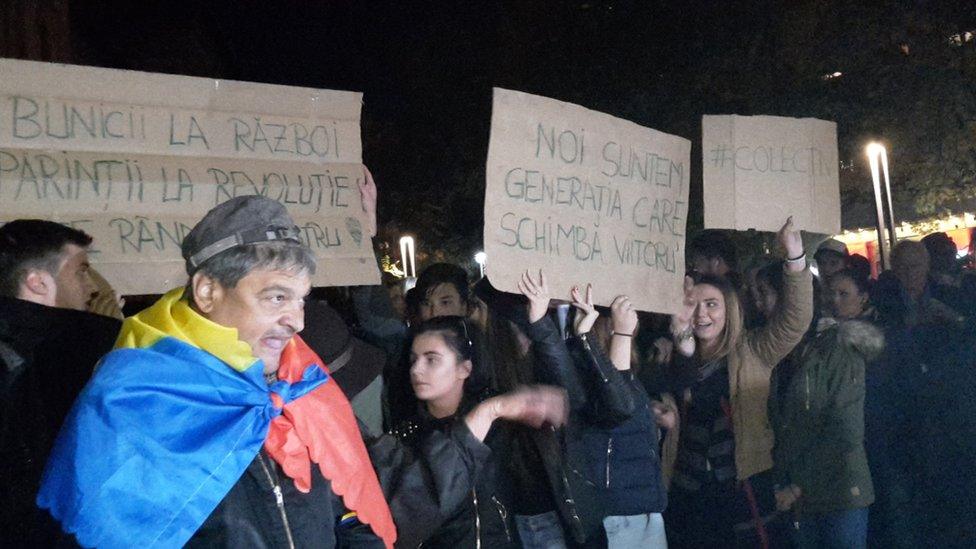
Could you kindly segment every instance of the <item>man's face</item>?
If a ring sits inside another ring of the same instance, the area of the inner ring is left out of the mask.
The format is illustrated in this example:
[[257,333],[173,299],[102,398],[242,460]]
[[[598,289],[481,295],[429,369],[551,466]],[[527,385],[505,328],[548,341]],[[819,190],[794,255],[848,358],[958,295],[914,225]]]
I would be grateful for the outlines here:
[[691,259],[692,270],[702,274],[714,276],[719,276],[723,277],[727,275],[730,270],[727,264],[721,258],[709,258],[703,255],[695,254]]
[[913,297],[918,297],[923,293],[927,282],[929,271],[929,259],[926,251],[922,246],[909,248],[899,255],[897,261],[893,261],[892,268],[897,278],[908,293]]
[[310,275],[306,272],[258,269],[251,272],[240,280],[234,288],[227,288],[214,281],[213,298],[208,302],[198,300],[201,311],[210,320],[218,324],[238,329],[238,338],[251,346],[253,355],[264,362],[264,374],[277,372],[282,352],[290,339],[304,328],[304,300],[311,288]]
[[775,314],[779,296],[776,290],[765,280],[761,279],[756,283],[754,294],[755,305],[757,310],[768,322]]
[[435,317],[446,316],[467,316],[467,310],[466,304],[462,300],[457,288],[453,284],[447,283],[442,283],[432,287],[428,292],[420,305],[419,311],[421,319],[425,321]]
[[407,312],[407,304],[405,298],[403,287],[401,284],[397,284],[387,288],[387,289],[393,309],[400,319],[405,319]]
[[818,271],[821,277],[828,278],[842,270],[846,267],[846,256],[829,250],[823,251],[815,257],[817,263]]
[[63,258],[58,272],[55,278],[56,288],[54,299],[54,307],[78,310],[82,311],[87,310],[89,304],[98,291],[90,273],[90,266],[86,249],[70,243],[63,247]]

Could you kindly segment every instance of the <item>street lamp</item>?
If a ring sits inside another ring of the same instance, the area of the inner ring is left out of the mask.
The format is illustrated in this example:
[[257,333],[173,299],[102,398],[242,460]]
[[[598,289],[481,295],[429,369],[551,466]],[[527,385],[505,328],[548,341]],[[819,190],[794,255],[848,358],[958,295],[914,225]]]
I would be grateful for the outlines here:
[[475,254],[474,258],[475,262],[479,265],[480,273],[480,277],[484,279],[485,273],[485,268],[487,257],[485,251],[480,251]]
[[[868,157],[871,171],[875,201],[877,220],[877,232],[882,271],[887,267],[889,246],[893,247],[897,241],[895,230],[891,190],[886,150],[884,146],[876,142],[872,142],[866,148],[866,153]],[[888,220],[889,224],[888,243],[885,243],[884,231],[886,226],[884,213],[884,200],[882,195],[881,182],[882,171],[884,176],[885,188],[885,195],[888,201]]]
[[399,239],[401,260],[405,276],[409,279],[416,278],[415,247],[414,238],[411,236],[404,236]]

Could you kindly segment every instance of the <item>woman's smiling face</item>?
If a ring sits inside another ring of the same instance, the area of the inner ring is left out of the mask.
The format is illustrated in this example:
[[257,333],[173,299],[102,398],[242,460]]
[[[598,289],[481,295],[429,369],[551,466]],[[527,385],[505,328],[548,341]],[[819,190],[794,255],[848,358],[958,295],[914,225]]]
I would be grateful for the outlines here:
[[696,304],[693,327],[695,335],[701,343],[707,347],[717,341],[724,331],[726,316],[726,305],[724,296],[718,288],[709,284],[699,284],[694,287],[694,297]]

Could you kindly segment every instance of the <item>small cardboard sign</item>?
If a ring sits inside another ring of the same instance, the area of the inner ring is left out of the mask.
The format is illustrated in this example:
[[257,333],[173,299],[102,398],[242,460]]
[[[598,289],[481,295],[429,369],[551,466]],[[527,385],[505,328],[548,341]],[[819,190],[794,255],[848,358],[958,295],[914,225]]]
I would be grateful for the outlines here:
[[834,122],[810,118],[799,119],[771,116],[705,115],[703,119],[703,178],[704,224],[706,228],[777,231],[791,214],[796,228],[823,234],[837,234],[840,230],[839,170],[836,126]]
[[486,178],[484,244],[487,257],[487,275],[492,284],[503,291],[518,292],[516,283],[523,271],[545,271],[553,296],[568,298],[570,287],[594,283],[596,302],[608,306],[616,295],[628,295],[638,310],[671,313],[681,304],[688,190],[690,177],[690,141],[576,105],[538,96],[495,88]]

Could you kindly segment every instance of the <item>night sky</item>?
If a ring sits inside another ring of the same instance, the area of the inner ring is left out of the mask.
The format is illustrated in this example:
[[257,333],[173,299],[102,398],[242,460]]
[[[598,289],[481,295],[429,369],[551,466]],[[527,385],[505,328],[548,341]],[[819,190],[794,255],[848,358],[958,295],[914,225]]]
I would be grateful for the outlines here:
[[[466,254],[480,246],[485,162],[488,142],[492,86],[500,86],[572,102],[693,140],[690,229],[700,225],[700,123],[702,114],[765,114],[818,117],[837,121],[842,158],[854,166],[841,175],[846,200],[866,203],[857,182],[866,180],[859,154],[868,138],[881,137],[896,145],[892,152],[930,158],[925,145],[909,142],[917,121],[892,122],[912,110],[936,109],[936,118],[976,129],[976,76],[970,70],[975,41],[964,48],[947,48],[946,36],[976,26],[974,2],[893,2],[872,7],[852,6],[850,2],[607,2],[601,1],[545,2],[529,0],[504,2],[72,2],[72,44],[78,64],[364,92],[364,158],[380,185],[380,223],[389,238],[407,230],[419,235],[422,247],[443,249],[446,256]],[[903,196],[912,196],[911,171],[902,169]],[[823,74],[843,72],[836,81],[824,81]],[[914,200],[907,197],[899,207],[912,209]],[[949,132],[936,126],[926,130],[941,135]]]

